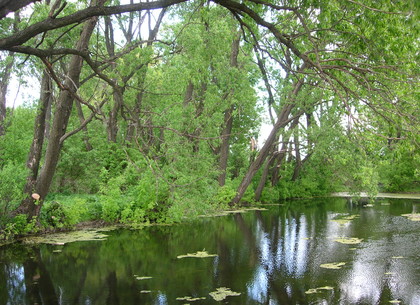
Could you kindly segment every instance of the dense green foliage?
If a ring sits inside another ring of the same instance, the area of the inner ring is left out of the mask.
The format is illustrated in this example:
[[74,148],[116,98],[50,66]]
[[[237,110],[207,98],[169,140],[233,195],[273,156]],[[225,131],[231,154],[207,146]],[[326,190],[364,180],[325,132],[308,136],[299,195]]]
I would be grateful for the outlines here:
[[[392,5],[386,1],[368,1],[362,5],[352,1],[272,1],[265,3],[245,1],[250,12],[227,1],[189,1],[159,12],[144,11],[101,17],[89,43],[90,61],[85,61],[78,80],[72,80],[77,89],[68,125],[64,131],[79,131],[64,140],[58,151],[60,156],[48,195],[35,204],[43,205],[37,223],[45,228],[70,228],[80,222],[99,221],[139,224],[146,222],[172,222],[228,207],[266,140],[261,138],[257,149],[249,143],[258,138],[261,125],[269,109],[273,124],[291,104],[291,109],[270,147],[266,158],[241,198],[243,202],[275,201],[281,198],[320,196],[336,191],[367,192],[373,196],[379,191],[414,191],[418,188],[420,167],[418,121],[418,25],[414,21],[418,15],[418,6],[402,3]],[[42,83],[46,61],[51,64],[49,75],[50,89],[40,92],[40,99],[8,110],[5,120],[0,123],[6,130],[0,137],[0,228],[4,228],[3,238],[33,230],[36,223],[30,216],[26,223],[21,215],[11,219],[14,210],[38,188],[31,185],[28,192],[28,177],[38,178],[38,170],[51,161],[44,155],[55,115],[60,111],[62,88],[70,62],[70,53],[65,53],[79,37],[81,27],[68,25],[59,31],[46,31],[38,49],[58,51],[45,57],[29,50],[29,58],[17,52],[18,61],[13,67],[14,78],[20,78],[19,67],[26,61],[31,80]],[[45,92],[51,93],[52,102],[46,111],[44,141],[40,150],[39,168],[32,169],[26,162],[32,145],[41,142],[34,132],[40,125],[38,118],[46,104]],[[44,3],[34,5],[31,17],[22,16],[18,24],[20,29],[48,18],[50,7]],[[85,8],[88,4],[71,2],[61,14],[65,15]],[[1,28],[6,29],[14,21],[8,17],[0,20]],[[259,186],[264,186],[260,197],[254,195]],[[8,30],[0,38],[12,35]],[[219,180],[224,171],[227,179]],[[5,59],[0,75],[7,65]],[[222,163],[225,151],[227,163]]]

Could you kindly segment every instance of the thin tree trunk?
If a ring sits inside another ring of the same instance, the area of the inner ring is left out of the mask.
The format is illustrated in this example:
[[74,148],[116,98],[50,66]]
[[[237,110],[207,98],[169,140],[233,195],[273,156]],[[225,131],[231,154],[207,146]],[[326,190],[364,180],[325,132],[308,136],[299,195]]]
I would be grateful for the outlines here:
[[265,162],[265,163],[261,177],[258,185],[256,189],[254,199],[259,202],[268,177],[269,171],[270,168],[273,163],[274,159],[275,161],[276,154],[273,154],[269,159],[269,160]]
[[301,157],[300,146],[299,135],[295,133],[294,138],[295,156],[296,163],[295,166],[291,181],[296,181],[299,174],[302,161]]
[[[85,144],[86,151],[91,151],[93,148],[89,141],[89,138],[87,126],[85,126],[82,128],[83,132],[83,140]],[[76,106],[79,119],[81,125],[85,122],[85,118],[83,112],[80,102],[76,101]]]
[[[6,58],[6,65],[3,71],[0,72],[0,136],[4,135],[6,126],[5,127],[6,111],[6,97],[9,84],[15,57],[13,52],[9,52]],[[13,32],[16,32],[19,21],[20,23],[20,18],[19,13],[15,13],[14,15]]]
[[[219,162],[219,166],[220,174],[218,178],[219,186],[225,186],[227,164],[229,153],[230,141],[233,125],[233,119],[234,105],[232,105],[224,112],[224,127],[222,133],[222,144],[220,150]],[[232,43],[230,61],[230,65],[233,69],[238,67],[238,63],[239,45],[240,41],[239,37],[234,39]],[[225,99],[229,99],[229,94],[227,94]],[[229,93],[232,94],[233,90]]]
[[[31,194],[35,192],[35,187],[38,174],[40,161],[42,156],[42,152],[45,134],[46,124],[46,119],[51,92],[49,89],[50,77],[46,70],[44,70],[41,82],[41,88],[40,99],[37,111],[37,115],[35,119],[33,140],[30,149],[27,159],[26,166],[29,171],[24,189],[25,193]],[[18,208],[17,213],[24,213],[28,211],[20,209],[31,205],[33,199],[29,197],[25,199],[23,204]]]
[[[288,132],[283,138],[283,143],[281,147],[280,151],[274,152],[272,156],[266,164],[263,171],[259,184],[255,192],[255,201],[259,201],[269,175],[270,169],[274,163],[276,171],[272,173],[278,176],[278,168],[280,167],[285,155],[287,149],[288,143],[290,136]],[[296,117],[290,126],[289,131],[293,130],[297,126],[299,121],[299,117]]]
[[225,111],[224,118],[224,128],[222,134],[222,144],[220,150],[219,162],[219,166],[220,174],[218,178],[219,186],[224,186],[226,179],[226,173],[229,153],[230,141],[230,135],[232,130],[233,124],[233,114],[234,106],[232,106],[227,110]]
[[[45,156],[44,164],[40,172],[35,181],[27,181],[32,184],[26,186],[24,190],[33,189],[32,185],[35,184],[35,192],[39,194],[41,200],[37,202],[30,195],[25,199],[21,203],[17,210],[18,213],[25,213],[30,219],[34,216],[38,216],[44,199],[48,192],[55,172],[62,146],[60,139],[65,133],[71,113],[73,102],[73,95],[77,89],[74,84],[78,84],[83,62],[82,58],[74,54],[70,60],[67,78],[64,84],[65,90],[61,91],[57,103],[48,144]],[[91,17],[85,24],[79,39],[76,45],[76,50],[83,51],[88,48],[89,41],[97,22],[98,17]],[[31,177],[38,171],[39,164],[32,170]],[[99,0],[99,4],[103,4],[104,0]],[[91,5],[95,5],[97,1],[92,1]]]
[[10,51],[7,57],[7,63],[4,69],[1,74],[0,85],[0,136],[4,135],[5,131],[6,108],[6,99],[7,91],[10,79],[12,69],[14,60],[14,54]]
[[269,135],[265,143],[260,152],[256,158],[252,163],[237,189],[236,196],[232,200],[230,204],[231,205],[237,204],[242,198],[247,189],[256,173],[265,161],[269,153],[270,149],[276,140],[278,131],[289,123],[289,116],[291,112],[295,105],[295,98],[300,90],[304,82],[303,78],[302,78],[295,82],[294,88],[287,102],[283,107],[272,130]]
[[271,186],[275,186],[279,183],[280,177],[279,173],[284,159],[285,158],[289,143],[288,142],[288,138],[287,141],[282,144],[281,151],[275,159],[273,163],[273,166],[271,172]]

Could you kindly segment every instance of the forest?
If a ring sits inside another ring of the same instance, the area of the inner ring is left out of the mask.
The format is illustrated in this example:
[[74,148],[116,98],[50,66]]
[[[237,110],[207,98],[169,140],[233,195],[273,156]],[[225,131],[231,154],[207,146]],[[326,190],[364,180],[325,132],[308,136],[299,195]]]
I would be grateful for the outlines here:
[[[250,205],[290,198],[324,196],[340,191],[356,194],[363,191],[373,196],[379,192],[418,192],[420,188],[419,119],[419,72],[420,3],[415,1],[369,0],[365,1],[349,0],[158,0],[154,1],[120,0],[19,0],[0,2],[0,240],[9,240],[21,235],[46,230],[69,229],[80,223],[99,222],[137,225],[145,223],[172,223],[245,204]],[[20,92],[34,89],[30,97],[17,106],[13,104]]]

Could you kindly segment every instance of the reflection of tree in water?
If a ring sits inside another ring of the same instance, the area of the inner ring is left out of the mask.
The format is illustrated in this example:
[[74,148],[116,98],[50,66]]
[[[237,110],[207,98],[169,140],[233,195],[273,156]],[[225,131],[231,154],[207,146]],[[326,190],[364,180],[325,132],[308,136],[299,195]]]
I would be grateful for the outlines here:
[[3,305],[8,304],[8,300],[12,304],[23,304],[24,302],[25,287],[24,282],[24,270],[22,264],[12,263],[7,263],[3,265],[0,264],[0,304]]
[[310,224],[305,215],[293,215],[293,211],[287,211],[282,215],[271,213],[266,218],[257,210],[256,215],[255,233],[252,232],[251,227],[247,225],[241,214],[235,215],[235,220],[239,228],[244,236],[251,253],[251,257],[256,257],[260,259],[254,263],[254,273],[249,278],[249,283],[247,284],[249,297],[261,303],[267,303],[271,301],[276,301],[281,304],[286,303],[292,303],[302,299],[305,290],[302,284],[294,283],[293,278],[302,275],[306,268],[308,251],[308,244],[303,238],[310,234],[307,227]]
[[6,262],[1,265],[1,271],[0,275],[2,283],[1,287],[1,299],[5,300],[6,304],[43,304],[50,305],[58,304],[58,300],[53,283],[42,259],[39,247],[26,248],[20,247],[18,250],[18,257],[22,258],[23,263]]
[[[411,207],[382,206],[375,217],[371,210],[353,208],[353,212],[361,215],[348,224],[342,225],[330,219],[347,213],[347,208],[342,200],[336,206],[332,202],[311,205],[305,204],[272,208],[269,212],[252,212],[225,217],[205,219],[192,223],[169,227],[154,227],[135,232],[125,230],[110,232],[108,240],[104,241],[71,243],[64,246],[10,247],[8,252],[0,251],[0,304],[33,304],[37,302],[41,304],[174,304],[178,296],[208,297],[199,304],[214,304],[208,293],[219,287],[227,287],[242,295],[228,298],[229,304],[302,304],[325,301],[329,304],[336,304],[344,301],[365,302],[388,302],[392,296],[405,294],[416,299],[415,284],[419,274],[415,265],[417,260],[411,253],[420,253],[418,231],[418,224],[399,216]],[[350,246],[337,243],[331,237],[337,235],[365,238],[366,242],[354,251],[349,251]],[[204,250],[219,255],[215,258],[191,258],[177,259],[178,255]],[[320,268],[319,264],[346,261],[346,266],[341,270],[328,270]],[[334,290],[321,292],[315,295],[307,295],[304,291],[323,286],[333,286]],[[135,276],[152,276],[147,280],[136,280]],[[404,255],[407,259],[389,259],[399,255]],[[140,293],[143,289],[152,293]],[[383,275],[388,272],[396,275]],[[360,274],[366,274],[363,280]],[[59,248],[62,252],[54,253]]]

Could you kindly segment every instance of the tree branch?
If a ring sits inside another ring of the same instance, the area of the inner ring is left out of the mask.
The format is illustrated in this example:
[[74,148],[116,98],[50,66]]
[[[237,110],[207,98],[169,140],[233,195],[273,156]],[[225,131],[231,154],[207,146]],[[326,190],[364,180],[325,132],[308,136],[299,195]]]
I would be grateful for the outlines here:
[[47,31],[59,28],[72,24],[81,22],[91,17],[98,16],[106,16],[130,12],[145,10],[150,10],[164,8],[187,1],[188,0],[157,0],[159,1],[148,2],[144,2],[133,4],[122,5],[106,7],[95,6],[86,8],[75,13],[61,18],[54,19],[50,18],[34,24],[19,32],[5,38],[0,39],[0,50],[4,50],[14,46],[20,45],[39,34]]

